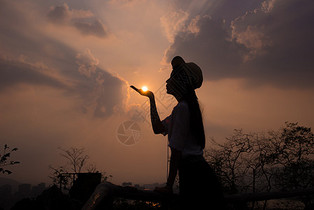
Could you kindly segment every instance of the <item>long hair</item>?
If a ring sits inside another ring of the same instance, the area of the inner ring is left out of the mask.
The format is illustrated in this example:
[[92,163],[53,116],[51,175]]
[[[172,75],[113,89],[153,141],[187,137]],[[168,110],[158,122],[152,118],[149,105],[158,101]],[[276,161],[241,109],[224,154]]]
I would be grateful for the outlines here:
[[196,137],[197,141],[197,142],[201,147],[203,150],[205,147],[205,135],[203,122],[202,115],[199,105],[198,99],[194,90],[190,91],[189,92],[189,93],[185,95],[182,99],[186,101],[188,105],[190,113],[190,126],[192,134]]

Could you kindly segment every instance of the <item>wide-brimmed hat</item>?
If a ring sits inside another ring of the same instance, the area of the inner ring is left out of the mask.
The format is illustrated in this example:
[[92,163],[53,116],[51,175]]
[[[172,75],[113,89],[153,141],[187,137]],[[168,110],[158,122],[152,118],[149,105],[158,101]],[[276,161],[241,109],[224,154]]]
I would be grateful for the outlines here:
[[196,64],[192,62],[188,62],[190,63],[186,63],[187,68],[185,68],[185,70],[190,80],[190,83],[193,89],[196,89],[201,87],[203,81],[203,77],[201,68]]
[[173,93],[175,94],[177,98],[181,98],[185,95],[196,89],[201,87],[203,81],[203,77],[201,69],[198,65],[192,62],[186,63],[181,56],[177,56],[172,59],[171,63],[173,67],[173,70],[169,79],[167,82],[169,87],[171,88]]
[[[186,63],[182,57],[180,56],[176,56],[172,59],[171,64],[173,68],[173,72],[172,75],[175,74],[179,74],[186,73],[189,80],[190,86],[194,89],[200,88],[202,84],[203,80],[203,77],[201,68],[196,64],[192,62]],[[180,72],[183,70],[185,72]]]

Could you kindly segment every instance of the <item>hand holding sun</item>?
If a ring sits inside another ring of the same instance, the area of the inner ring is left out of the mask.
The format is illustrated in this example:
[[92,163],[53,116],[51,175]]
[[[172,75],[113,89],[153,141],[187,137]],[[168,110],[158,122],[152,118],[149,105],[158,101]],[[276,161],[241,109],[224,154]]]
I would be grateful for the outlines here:
[[130,87],[136,91],[140,94],[144,96],[146,96],[150,98],[153,98],[154,96],[152,92],[148,90],[147,86],[144,86],[140,89],[137,88],[132,85]]

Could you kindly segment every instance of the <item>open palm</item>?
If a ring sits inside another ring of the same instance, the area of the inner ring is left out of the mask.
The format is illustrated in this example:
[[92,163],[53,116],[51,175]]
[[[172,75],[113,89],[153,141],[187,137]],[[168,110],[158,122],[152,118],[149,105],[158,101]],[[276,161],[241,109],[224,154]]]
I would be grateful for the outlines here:
[[152,92],[148,90],[144,91],[145,90],[139,89],[137,88],[132,85],[130,87],[136,91],[140,94],[147,97],[151,98],[154,97],[153,92]]

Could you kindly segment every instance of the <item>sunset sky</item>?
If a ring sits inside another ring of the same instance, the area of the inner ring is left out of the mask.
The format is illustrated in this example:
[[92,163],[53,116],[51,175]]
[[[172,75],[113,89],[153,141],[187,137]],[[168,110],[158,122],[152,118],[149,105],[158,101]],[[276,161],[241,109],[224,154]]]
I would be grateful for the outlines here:
[[[171,70],[170,60],[176,55],[180,55],[188,62],[196,62],[203,70],[204,84],[197,92],[203,113],[206,136],[221,142],[236,129],[242,128],[245,132],[276,130],[283,126],[285,121],[296,122],[309,127],[314,127],[314,1],[308,0],[114,0],[87,0],[52,1],[32,0],[0,0],[0,146],[6,143],[11,147],[19,147],[18,151],[12,154],[12,159],[22,162],[12,168],[13,174],[0,176],[27,183],[49,182],[49,165],[56,166],[64,164],[57,148],[82,147],[90,157],[89,162],[96,165],[97,169],[113,176],[110,181],[119,184],[125,181],[142,184],[166,181],[166,155],[167,137],[154,135],[148,123],[143,120],[147,113],[147,100],[128,87],[132,85],[139,87],[145,85],[157,94],[157,104],[162,119],[170,114],[175,103],[172,97],[163,98],[165,91],[165,82],[169,77]],[[136,144],[126,145],[119,141],[119,126],[128,121],[135,122],[139,126]]]

